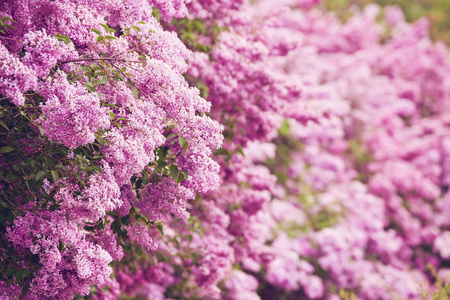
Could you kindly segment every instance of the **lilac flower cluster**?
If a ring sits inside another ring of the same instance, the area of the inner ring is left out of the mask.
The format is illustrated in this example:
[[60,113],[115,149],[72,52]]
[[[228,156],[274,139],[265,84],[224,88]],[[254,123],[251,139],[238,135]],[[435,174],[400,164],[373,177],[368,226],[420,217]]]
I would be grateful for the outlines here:
[[[446,112],[449,87],[445,79],[450,67],[445,46],[429,41],[425,21],[407,25],[397,7],[385,9],[386,23],[378,23],[379,8],[371,5],[343,24],[334,15],[311,9],[318,1],[258,2],[252,5],[226,6],[219,12],[211,5],[211,11],[200,1],[193,1],[193,17],[210,18],[229,29],[220,34],[210,53],[195,53],[188,74],[207,85],[212,106],[211,115],[225,125],[226,140],[223,151],[215,156],[221,167],[222,183],[218,191],[205,194],[189,207],[191,219],[186,228],[173,221],[166,220],[178,231],[161,241],[160,253],[176,267],[167,274],[177,283],[165,288],[165,296],[156,299],[176,298],[180,296],[207,299],[337,299],[353,295],[363,299],[420,299],[419,286],[433,279],[430,264],[444,280],[448,270],[448,232],[447,131]],[[209,264],[212,258],[216,262],[213,270]]]
[[[2,242],[24,261],[10,260],[9,254],[2,254],[2,280],[2,293],[13,298],[22,293],[29,299],[69,299],[75,294],[84,296],[90,292],[90,287],[121,286],[109,278],[113,270],[110,265],[113,260],[119,260],[135,246],[147,252],[156,250],[158,230],[167,213],[187,220],[186,201],[195,197],[195,192],[206,192],[219,186],[219,165],[210,157],[213,150],[222,147],[222,125],[203,114],[209,112],[210,104],[199,96],[199,90],[189,86],[182,75],[187,69],[186,60],[191,54],[175,34],[164,30],[152,13],[152,7],[157,8],[164,20],[186,15],[187,9],[182,1],[146,3],[131,1],[127,4],[115,1],[100,4],[76,1],[6,1],[0,10],[0,15],[14,21],[13,26],[0,35],[1,75],[0,92],[3,101],[11,103],[11,110],[32,108],[33,114],[22,113],[31,123],[31,130],[41,141],[20,140],[27,145],[33,144],[26,157],[15,151],[5,156],[6,161],[34,159],[32,164],[45,167],[41,174],[32,173],[37,189],[42,188],[43,192],[33,191],[34,185],[17,198],[4,193],[4,189],[13,191],[14,187],[8,179],[1,184],[3,194],[12,207],[5,206],[11,213],[11,219],[6,220]],[[43,153],[44,146],[51,149]],[[56,160],[58,165],[48,165]]]

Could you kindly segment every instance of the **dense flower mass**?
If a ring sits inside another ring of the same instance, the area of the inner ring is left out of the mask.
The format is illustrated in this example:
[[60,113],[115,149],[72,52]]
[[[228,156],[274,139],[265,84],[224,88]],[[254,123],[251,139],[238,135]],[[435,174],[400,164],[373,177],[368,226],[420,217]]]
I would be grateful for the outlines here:
[[244,1],[204,0],[143,1],[17,0],[0,1],[0,299],[228,299],[422,299],[430,294],[449,296],[450,252],[450,57],[445,45],[429,41],[427,20],[407,24],[399,8],[370,5],[342,22],[336,15],[319,8],[320,0]]

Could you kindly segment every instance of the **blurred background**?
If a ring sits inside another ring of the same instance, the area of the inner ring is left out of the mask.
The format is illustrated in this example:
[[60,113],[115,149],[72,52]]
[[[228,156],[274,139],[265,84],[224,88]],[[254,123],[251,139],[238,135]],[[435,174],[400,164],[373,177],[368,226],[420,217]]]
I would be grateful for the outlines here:
[[431,25],[431,35],[434,41],[442,41],[449,45],[450,43],[450,0],[325,0],[323,4],[326,9],[337,12],[343,20],[347,19],[352,13],[354,7],[362,7],[368,4],[376,3],[382,6],[395,5],[400,6],[406,15],[406,19],[410,22],[416,21],[422,17],[427,17]]

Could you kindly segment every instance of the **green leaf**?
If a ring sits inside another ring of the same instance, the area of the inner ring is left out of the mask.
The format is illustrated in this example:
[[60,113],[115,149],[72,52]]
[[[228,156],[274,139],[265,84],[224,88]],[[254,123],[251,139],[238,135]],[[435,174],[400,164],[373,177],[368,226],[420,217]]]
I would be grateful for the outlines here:
[[127,216],[122,217],[122,219],[121,219],[124,225],[125,224],[127,227],[130,223],[130,215],[125,215]]
[[21,270],[17,270],[15,274],[16,281],[22,281],[22,279],[23,271]]
[[179,174],[176,180],[177,183],[181,183],[184,179],[184,174],[183,173],[179,173]]
[[14,282],[14,278],[11,278],[7,280],[6,285],[8,287],[10,287]]
[[25,284],[27,285],[23,285],[25,286],[23,287],[21,296],[22,298],[28,293],[30,286],[30,284]]
[[185,179],[187,180],[188,178],[188,172],[185,170],[183,170],[182,173]]
[[111,33],[114,33],[115,31],[115,30],[111,28],[107,25],[106,24],[102,24],[100,23],[101,26],[105,28],[105,30],[106,30]]
[[144,186],[148,184],[149,183],[149,179],[148,175],[145,175],[142,179],[142,183]]
[[95,29],[89,29],[92,31],[98,34],[99,35],[101,35],[101,32],[99,30]]
[[172,179],[176,179],[178,176],[179,171],[177,166],[175,165],[171,165],[170,168],[170,172]]
[[115,118],[115,116],[114,112],[110,111],[110,118],[112,122]]
[[14,151],[14,148],[7,146],[0,148],[0,152],[1,154],[8,153]]
[[2,29],[5,29],[5,31],[2,30],[4,34],[6,32],[4,31],[8,32],[9,32],[8,28],[14,29],[14,27],[8,24],[4,24],[0,25],[4,28]]
[[36,180],[39,180],[43,178],[46,174],[46,172],[44,171],[39,171],[36,176]]
[[179,136],[178,139],[180,146],[182,147],[187,143],[187,139],[183,137]]
[[156,223],[155,221],[156,227],[161,235],[162,236],[164,236],[163,229],[163,225],[162,221],[156,221]]
[[107,106],[116,108],[120,108],[118,106],[110,103],[106,103],[108,104],[104,104],[103,106]]
[[60,34],[56,34],[55,36],[58,40],[63,42],[67,44],[71,43],[72,42],[70,38],[68,36]]
[[98,79],[97,84],[103,84],[107,82],[108,80],[109,79],[105,76],[103,77],[99,80]]
[[190,233],[188,236],[187,234],[187,238],[189,242],[192,242],[193,237]]
[[5,272],[5,276],[8,277],[15,273],[16,271],[16,269],[12,268],[10,269],[9,269]]
[[102,40],[105,38],[101,35],[97,37],[96,41],[97,43],[102,41]]
[[117,233],[121,231],[121,224],[119,220],[116,220],[111,223],[111,226],[110,226],[114,233]]
[[139,93],[138,89],[134,86],[132,88],[133,96],[137,99],[139,97]]
[[7,20],[12,22],[15,23],[17,22],[12,19],[6,16],[5,16],[1,18],[2,23],[3,22]]
[[22,278],[24,279],[30,274],[32,273],[27,269],[26,269],[24,270],[23,271]]
[[117,40],[117,38],[113,36],[107,35],[109,36],[105,36],[106,39],[112,39]]
[[96,90],[92,83],[90,82],[89,82],[84,85],[89,91],[93,92],[97,91]]
[[104,29],[105,27],[105,30],[109,31],[109,26],[105,24],[100,23],[100,24]]
[[290,131],[290,125],[288,120],[286,119],[285,119],[282,124],[280,128],[279,127],[278,131],[280,135],[285,135],[283,136],[289,135]]
[[13,214],[11,212],[9,215],[8,213],[7,220],[11,225],[14,223],[14,219],[15,219]]
[[13,180],[17,179],[17,175],[16,177],[13,173],[8,173],[4,178],[9,181],[13,181]]
[[1,120],[0,121],[0,125],[1,125],[9,131],[9,129],[5,123]]
[[242,146],[239,146],[236,152],[241,154],[241,155],[245,157],[245,152],[244,154]]
[[166,137],[166,140],[168,140],[177,135],[174,133],[172,133],[170,134]]
[[42,137],[43,135],[44,137],[45,132],[43,128],[41,127],[43,126],[38,126],[39,131]]
[[55,182],[59,179],[58,172],[54,170],[51,170],[51,173],[53,178]]

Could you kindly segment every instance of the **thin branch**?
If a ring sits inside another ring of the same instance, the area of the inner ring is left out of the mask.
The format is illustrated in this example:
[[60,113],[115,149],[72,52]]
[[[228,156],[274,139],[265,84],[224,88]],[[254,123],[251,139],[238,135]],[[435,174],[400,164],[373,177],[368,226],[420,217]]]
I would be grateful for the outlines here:
[[123,51],[115,54],[114,53],[112,57],[116,57],[120,55],[121,55],[126,52],[130,53],[136,49],[138,47],[142,45],[140,40],[139,39],[139,43],[134,46],[133,48],[126,50]]
[[28,191],[32,194],[30,195],[34,195],[34,193],[32,192],[28,182],[29,177],[24,170],[23,165],[21,160],[20,164],[22,172],[25,176],[25,181]]
[[16,106],[18,107],[1,107],[0,110],[4,110],[17,109],[38,109],[42,108],[38,106],[26,107],[22,107]]
[[123,59],[107,58],[80,58],[82,59],[77,59],[65,61],[60,62],[58,62],[62,64],[65,63],[75,62],[86,61],[102,61],[100,60],[109,61],[114,61],[129,62],[142,63],[139,61],[135,61]]
[[[0,188],[1,191],[4,196],[6,201],[13,207],[18,210],[26,211],[28,211],[16,205],[11,201],[9,199],[5,193],[3,189],[4,188]],[[16,213],[12,210],[11,211],[16,218],[17,218],[17,217]]]
[[18,40],[18,39],[11,38],[0,36],[0,38],[5,39],[12,40],[20,42],[24,42],[22,40]]

